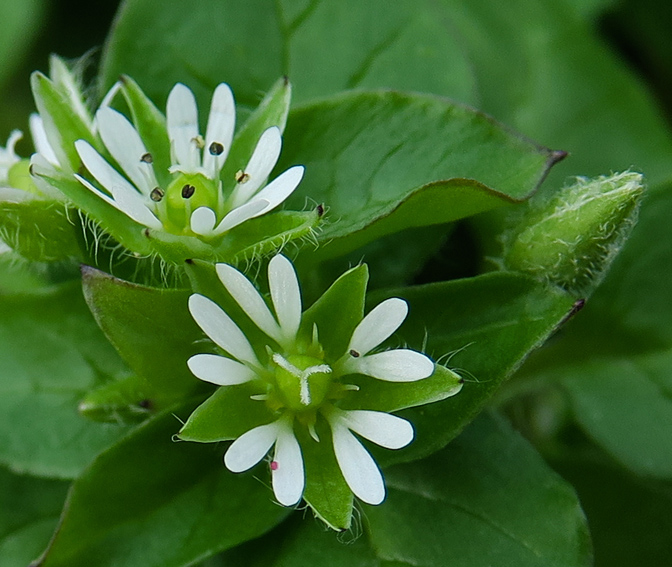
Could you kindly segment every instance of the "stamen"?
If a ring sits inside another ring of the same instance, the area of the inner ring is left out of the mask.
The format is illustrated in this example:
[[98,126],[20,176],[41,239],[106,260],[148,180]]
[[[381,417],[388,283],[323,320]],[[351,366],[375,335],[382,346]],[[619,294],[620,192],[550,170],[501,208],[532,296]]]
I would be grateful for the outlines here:
[[235,179],[237,183],[242,184],[246,183],[250,178],[250,175],[241,170],[239,170],[235,175]]
[[275,461],[271,461],[270,466],[271,470],[274,471],[278,469],[279,468],[279,464],[278,462],[274,460]]
[[160,202],[163,198],[165,194],[163,190],[159,187],[155,187],[150,193],[150,197],[152,201],[156,202]]
[[269,396],[266,394],[258,394],[256,395],[251,395],[250,398],[251,400],[258,401],[265,401],[269,399]]
[[185,184],[182,189],[181,194],[184,199],[188,199],[194,195],[196,189],[193,185],[187,184]]
[[352,357],[356,358],[360,357],[360,353],[353,349],[352,348],[349,352],[349,353]]
[[202,136],[199,133],[199,135],[191,139],[191,141],[195,144],[198,149],[203,149],[205,146],[205,142]]
[[224,146],[221,143],[214,141],[209,145],[209,150],[210,154],[214,156],[218,156],[222,154],[224,150]]
[[320,442],[320,440],[315,428],[315,424],[313,423],[309,423],[308,426],[308,430],[310,435],[316,442]]
[[148,164],[152,164],[153,162],[153,157],[151,153],[147,152],[141,156],[140,161]]

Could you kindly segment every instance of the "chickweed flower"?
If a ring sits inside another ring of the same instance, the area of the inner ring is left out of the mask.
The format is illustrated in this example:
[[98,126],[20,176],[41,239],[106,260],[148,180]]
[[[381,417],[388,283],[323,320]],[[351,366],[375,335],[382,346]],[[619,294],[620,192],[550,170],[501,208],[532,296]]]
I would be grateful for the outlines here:
[[235,104],[231,89],[224,82],[216,88],[212,99],[205,137],[199,131],[196,98],[187,86],[177,83],[169,94],[166,111],[166,122],[171,164],[168,170],[172,178],[167,185],[160,186],[155,170],[154,159],[134,126],[124,115],[110,107],[102,107],[96,114],[96,122],[104,145],[121,170],[116,169],[87,140],[78,140],[75,145],[80,158],[98,186],[84,176],[76,173],[76,178],[88,189],[135,221],[149,228],[179,235],[195,236],[207,240],[216,238],[248,220],[265,214],[280,205],[297,187],[305,170],[301,165],[290,168],[264,187],[265,182],[279,158],[282,142],[278,126],[271,126],[262,133],[245,169],[236,173],[234,189],[226,194],[220,175],[233,141],[235,121]]
[[[291,262],[282,255],[275,255],[267,265],[272,310],[252,283],[238,270],[227,264],[217,264],[216,272],[225,289],[257,331],[252,341],[231,316],[213,301],[198,293],[190,296],[189,309],[196,322],[224,354],[198,354],[189,359],[188,366],[199,379],[227,388],[244,388],[253,404],[263,406],[266,412],[261,423],[236,436],[224,457],[225,467],[234,472],[243,472],[255,466],[274,448],[270,467],[273,490],[278,501],[287,507],[300,501],[306,485],[302,446],[308,443],[331,443],[340,472],[352,493],[367,504],[379,504],[386,498],[383,477],[373,458],[359,440],[358,436],[388,449],[399,449],[409,444],[414,438],[413,426],[407,420],[373,408],[354,408],[345,402],[358,396],[357,376],[389,383],[408,383],[426,380],[435,373],[435,364],[425,354],[406,348],[376,351],[378,347],[395,333],[406,319],[409,305],[397,297],[385,300],[363,317],[349,306],[337,306],[338,282],[309,311],[303,312],[298,278]],[[195,440],[194,425],[198,430],[199,407],[179,434],[182,438]],[[354,282],[363,273],[356,268],[342,276]],[[456,392],[457,376],[453,374],[450,395]],[[326,305],[331,317],[315,316],[316,312],[325,310]],[[347,336],[334,337],[334,329],[343,329]],[[328,428],[330,441],[317,432]],[[353,295],[352,300],[357,306],[359,299]]]

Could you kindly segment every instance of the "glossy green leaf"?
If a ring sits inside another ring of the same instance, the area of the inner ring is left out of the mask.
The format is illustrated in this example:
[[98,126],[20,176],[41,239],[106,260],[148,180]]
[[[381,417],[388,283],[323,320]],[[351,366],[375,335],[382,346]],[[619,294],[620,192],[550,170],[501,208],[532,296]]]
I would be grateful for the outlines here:
[[35,261],[53,261],[82,256],[78,238],[82,230],[77,212],[67,209],[63,202],[59,201],[38,199],[32,199],[14,202],[8,201],[0,201],[0,218],[2,239],[25,258]]
[[0,372],[0,463],[18,472],[61,478],[73,478],[102,450],[121,436],[126,430],[115,424],[94,424],[77,413],[78,402],[88,390],[124,370],[123,364],[96,325],[82,297],[78,282],[18,295],[3,295],[0,299],[3,314],[0,323],[0,358],[3,362]]
[[[203,346],[195,342],[203,335],[188,311],[188,298],[191,291],[153,288],[126,282],[92,268],[84,267],[82,273],[85,298],[98,324],[129,366],[141,379],[136,389],[127,393],[135,398],[122,399],[123,404],[136,407],[140,404],[153,411],[159,411],[199,392],[207,391],[205,384],[193,376],[186,364],[188,357],[203,351]],[[109,402],[114,409],[114,398],[110,398]],[[103,400],[97,399],[97,403],[103,405]]]
[[449,222],[527,198],[542,180],[551,165],[564,155],[537,146],[509,131],[481,113],[437,97],[384,91],[347,93],[300,108],[290,113],[285,139],[285,150],[278,166],[281,170],[296,162],[306,166],[305,178],[286,204],[290,208],[299,206],[309,199],[326,204],[329,222],[317,236],[318,241],[325,244],[316,254],[319,259],[342,254],[383,236],[406,228]]
[[100,567],[141,564],[147,567],[178,567],[191,564],[260,535],[280,522],[287,514],[287,510],[272,503],[266,488],[251,475],[235,475],[227,471],[221,463],[221,450],[212,446],[193,443],[176,443],[171,439],[179,427],[179,420],[170,412],[155,417],[99,456],[74,484],[69,494],[59,527],[47,551],[38,565],[45,567],[67,566],[72,567],[96,565]]
[[244,546],[237,554],[223,556],[252,567],[309,567],[317,564],[327,567],[443,567],[447,565],[459,567],[490,567],[494,565],[513,565],[523,567],[575,567],[592,565],[591,548],[586,522],[574,490],[548,467],[532,447],[500,419],[485,415],[481,417],[447,448],[427,459],[385,470],[388,492],[387,500],[378,507],[366,506],[362,513],[366,517],[359,529],[339,536],[323,530],[306,520],[287,523],[255,545]]
[[23,567],[38,556],[47,543],[54,529],[68,489],[68,483],[54,480],[47,480],[15,475],[0,468],[0,563],[5,567]]
[[[573,158],[555,173],[559,182],[568,174],[596,175],[633,167],[646,172],[652,184],[671,177],[672,140],[655,105],[638,78],[605,45],[573,2],[537,2],[533,0],[511,0],[505,10],[494,10],[491,0],[460,1],[456,0],[398,0],[392,10],[387,0],[325,0],[318,2],[282,1],[272,5],[266,0],[202,0],[196,7],[177,0],[165,0],[162,11],[156,11],[153,0],[132,0],[124,4],[104,54],[102,81],[108,88],[122,72],[134,76],[153,100],[162,102],[175,81],[183,81],[196,89],[203,102],[211,88],[224,79],[231,85],[239,101],[254,107],[258,90],[264,91],[283,73],[290,77],[294,86],[294,105],[347,89],[383,87],[448,96],[480,108],[546,144],[570,151]],[[596,2],[582,3],[583,14],[595,7]],[[143,42],[134,41],[141,34]]]
[[[379,459],[386,463],[405,461],[424,456],[441,448],[459,433],[476,415],[507,378],[516,370],[531,351],[543,344],[572,311],[574,298],[556,288],[547,287],[519,274],[499,272],[476,277],[385,292],[385,296],[398,296],[407,300],[410,308],[409,316],[397,335],[412,347],[426,352],[436,360],[441,360],[461,375],[465,382],[459,394],[434,404],[404,411],[400,414],[409,419],[416,429],[416,440],[407,448],[393,452],[380,452]],[[382,299],[382,294],[374,294],[375,301]]]

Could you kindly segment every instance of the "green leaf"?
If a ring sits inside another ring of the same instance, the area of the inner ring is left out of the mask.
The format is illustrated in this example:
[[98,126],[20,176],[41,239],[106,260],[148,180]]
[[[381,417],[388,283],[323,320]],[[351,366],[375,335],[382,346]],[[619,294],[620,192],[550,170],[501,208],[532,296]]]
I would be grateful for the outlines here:
[[[124,281],[89,267],[84,267],[82,271],[84,296],[98,324],[132,370],[141,378],[136,388],[127,392],[135,398],[122,398],[121,404],[139,407],[140,403],[153,411],[160,411],[190,396],[207,390],[205,384],[193,376],[186,364],[189,357],[204,350],[196,341],[203,335],[188,311],[188,299],[190,291],[146,287]],[[110,397],[109,402],[115,410],[114,398]],[[104,400],[97,399],[101,406]]]
[[386,472],[389,494],[384,506],[367,509],[371,542],[380,559],[416,566],[468,565],[473,566],[505,565],[551,567],[592,565],[592,553],[586,522],[574,490],[549,468],[535,451],[503,421],[484,416],[471,425],[450,447],[426,460],[397,467]]
[[0,561],[4,567],[24,567],[42,551],[55,527],[68,487],[67,483],[54,480],[47,480],[15,475],[0,467]]
[[88,390],[101,384],[103,376],[109,377],[124,371],[123,364],[96,325],[82,297],[78,281],[52,288],[44,288],[18,295],[3,295],[0,299],[3,314],[0,323],[0,358],[3,362],[0,372],[0,463],[18,472],[61,478],[73,478],[101,451],[127,430],[117,425],[92,423],[77,414],[77,403]]
[[270,500],[267,489],[251,475],[233,475],[222,466],[220,450],[194,443],[175,443],[171,439],[180,424],[171,412],[156,416],[98,457],[72,486],[56,535],[38,565],[42,567],[83,566],[143,565],[147,567],[179,567],[191,564],[260,535],[280,522],[288,512]]
[[564,155],[539,147],[509,131],[481,113],[438,97],[384,91],[347,93],[295,110],[291,113],[285,135],[285,150],[278,166],[280,170],[298,162],[306,167],[305,178],[287,202],[289,208],[299,206],[309,199],[326,204],[329,217],[332,221],[317,236],[319,242],[327,244],[315,254],[320,259],[345,253],[380,237],[407,228],[449,222],[527,198],[542,180],[551,165]]
[[0,83],[4,83],[10,77],[29,49],[32,41],[39,29],[47,4],[42,0],[7,0],[0,5],[0,55],[3,64],[0,70]]
[[463,567],[490,567],[494,565],[514,565],[518,567],[575,567],[592,565],[591,548],[586,522],[574,490],[546,465],[529,444],[500,419],[484,414],[446,449],[425,460],[385,470],[388,489],[388,499],[378,507],[366,506],[362,513],[366,516],[365,535],[356,532],[339,536],[321,529],[312,522],[295,518],[253,545],[243,546],[236,555],[227,553],[224,557],[233,561],[230,565],[307,567],[319,564],[325,567],[443,567],[447,565]]
[[302,315],[301,327],[301,333],[308,339],[312,338],[313,329],[315,325],[319,332],[319,341],[324,349],[328,360],[336,361],[345,353],[355,328],[362,320],[364,313],[364,307],[368,277],[368,269],[366,265],[361,265],[341,275],[317,301]]
[[[603,34],[577,13],[576,2],[538,2],[534,0],[511,0],[505,10],[493,10],[491,0],[398,0],[392,9],[387,0],[323,0],[319,2],[282,1],[271,6],[265,0],[203,0],[194,6],[178,0],[165,0],[159,14],[152,0],[130,0],[124,4],[105,49],[101,80],[108,88],[122,72],[135,77],[153,100],[161,102],[175,82],[182,81],[195,88],[203,103],[217,83],[226,79],[241,102],[254,107],[258,90],[265,91],[283,73],[292,78],[295,105],[347,89],[380,87],[444,95],[478,107],[548,145],[569,150],[573,158],[554,172],[559,185],[568,174],[597,175],[632,167],[645,172],[653,185],[671,177],[672,140],[655,104],[638,77],[604,43]],[[581,2],[583,13],[593,9],[598,1]]]
[[39,199],[28,199],[15,202],[9,201],[0,201],[0,232],[4,241],[26,258],[35,261],[47,262],[81,256],[78,234],[82,231],[76,211],[68,210],[62,201]]
[[236,173],[240,170],[244,171],[253,152],[263,132],[273,126],[279,127],[282,133],[285,128],[291,97],[291,86],[287,78],[283,77],[276,82],[236,134],[232,146],[220,175],[226,189],[233,186]]
[[425,352],[437,360],[450,353],[449,365],[463,376],[465,382],[459,394],[434,404],[404,411],[400,414],[409,419],[416,429],[416,439],[409,447],[398,451],[377,453],[379,462],[390,463],[416,459],[440,449],[453,438],[472,420],[501,385],[520,365],[530,352],[541,345],[571,313],[574,299],[565,292],[538,283],[520,274],[498,272],[471,278],[388,291],[374,294],[372,298],[376,303],[385,297],[401,297],[408,301],[410,309],[408,318],[397,333],[411,347]]

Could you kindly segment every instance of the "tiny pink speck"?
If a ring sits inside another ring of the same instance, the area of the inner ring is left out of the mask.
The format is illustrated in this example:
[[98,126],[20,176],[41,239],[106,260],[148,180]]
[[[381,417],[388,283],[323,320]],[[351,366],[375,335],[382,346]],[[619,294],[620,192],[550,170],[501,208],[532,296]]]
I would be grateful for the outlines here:
[[279,465],[277,461],[271,461],[270,466],[271,470],[275,471],[276,470],[278,469]]

